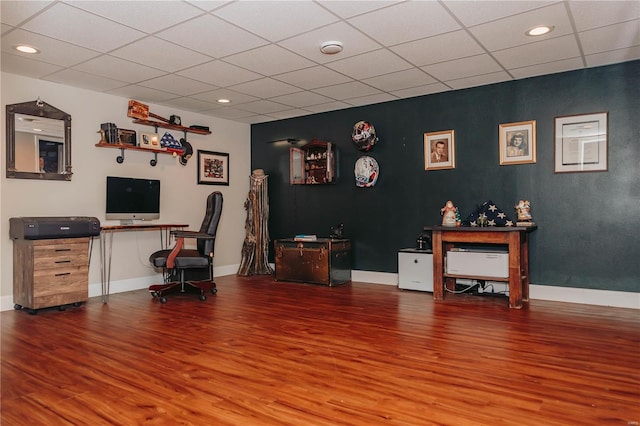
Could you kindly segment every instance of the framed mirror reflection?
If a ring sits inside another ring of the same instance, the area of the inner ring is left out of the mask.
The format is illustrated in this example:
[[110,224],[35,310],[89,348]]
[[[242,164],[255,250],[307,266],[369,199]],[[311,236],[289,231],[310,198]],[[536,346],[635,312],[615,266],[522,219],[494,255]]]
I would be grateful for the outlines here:
[[38,99],[38,100],[6,106],[7,155],[6,178],[54,180],[71,180],[71,116],[64,112]]

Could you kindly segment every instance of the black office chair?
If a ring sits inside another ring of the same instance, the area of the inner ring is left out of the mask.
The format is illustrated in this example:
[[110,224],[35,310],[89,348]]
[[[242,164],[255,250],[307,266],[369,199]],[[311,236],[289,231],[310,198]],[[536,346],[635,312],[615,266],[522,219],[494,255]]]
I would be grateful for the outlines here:
[[[209,291],[214,295],[217,291],[213,271],[213,262],[216,233],[223,205],[222,192],[217,191],[210,194],[207,199],[206,213],[199,232],[182,230],[170,231],[177,240],[173,248],[154,252],[149,259],[154,266],[163,269],[164,284],[151,285],[148,290],[154,298],[158,298],[161,303],[166,303],[166,294],[179,292],[183,293],[192,292],[199,293],[200,300],[206,300],[205,292]],[[199,270],[208,269],[209,280],[185,280],[185,271],[194,269]],[[196,249],[184,249],[184,238],[197,238]]]

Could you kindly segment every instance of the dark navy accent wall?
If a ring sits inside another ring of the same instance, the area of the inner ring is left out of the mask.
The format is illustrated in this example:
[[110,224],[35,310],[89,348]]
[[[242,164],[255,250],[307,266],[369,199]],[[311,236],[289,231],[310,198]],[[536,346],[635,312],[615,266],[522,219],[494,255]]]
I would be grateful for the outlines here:
[[[413,246],[424,225],[440,224],[440,207],[450,198],[459,208],[464,219],[481,202],[491,200],[515,220],[514,204],[521,198],[531,200],[533,217],[540,228],[532,233],[530,245],[531,283],[544,285],[640,292],[640,60],[626,63],[527,79],[266,123],[252,125],[252,169],[261,168],[269,175],[270,216],[269,229],[272,240],[291,237],[298,232],[328,236],[331,226],[344,222],[346,237],[352,240],[353,269],[381,272],[397,272],[397,249]],[[609,111],[609,159],[607,172],[554,174],[554,116]],[[267,142],[287,138],[320,139],[335,143],[338,153],[338,180],[334,185],[289,185],[289,144]],[[533,164],[499,166],[499,124],[529,120],[537,121],[537,162]],[[454,170],[424,171],[423,133],[451,129],[455,131],[456,166]],[[353,170],[356,160],[363,155],[372,155],[380,165],[380,176],[374,188],[356,188]],[[369,153],[360,152],[351,140],[352,127],[360,119],[374,124],[380,140]]]

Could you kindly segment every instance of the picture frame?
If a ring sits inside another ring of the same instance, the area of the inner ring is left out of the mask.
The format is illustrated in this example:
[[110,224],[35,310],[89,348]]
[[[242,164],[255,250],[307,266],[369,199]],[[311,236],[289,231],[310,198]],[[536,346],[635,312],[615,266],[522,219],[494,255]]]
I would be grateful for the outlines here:
[[499,125],[499,141],[500,165],[504,165],[527,164],[536,163],[536,120],[508,123]]
[[197,150],[198,165],[197,170],[198,176],[198,184],[217,185],[229,185],[229,154],[227,153],[216,152],[201,150]]
[[123,129],[118,129],[118,143],[122,145],[137,146],[136,133],[137,132],[133,130]]
[[139,137],[138,146],[142,148],[149,149],[162,150],[160,142],[160,137],[158,133],[140,132]]
[[434,170],[455,169],[455,139],[454,130],[441,131],[424,133],[424,162],[426,171]]
[[589,172],[608,171],[608,112],[598,112],[585,114],[560,116],[555,117],[554,130],[555,139],[554,158],[555,166],[554,173]]

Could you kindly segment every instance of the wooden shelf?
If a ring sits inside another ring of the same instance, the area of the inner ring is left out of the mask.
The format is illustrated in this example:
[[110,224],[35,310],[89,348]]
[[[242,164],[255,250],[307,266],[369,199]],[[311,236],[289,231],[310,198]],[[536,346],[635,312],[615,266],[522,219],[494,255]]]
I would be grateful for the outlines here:
[[211,134],[211,131],[199,129],[166,123],[162,122],[145,120],[141,119],[135,119],[132,123],[167,129],[182,131],[186,133],[191,133],[203,135],[207,135]]
[[116,159],[119,164],[124,163],[124,151],[129,150],[153,153],[154,157],[150,162],[151,167],[157,165],[157,154],[180,155],[182,154],[178,152],[156,149],[152,149],[142,148],[137,146],[120,144],[98,143],[94,146],[101,148],[109,148],[118,149],[122,152]]

